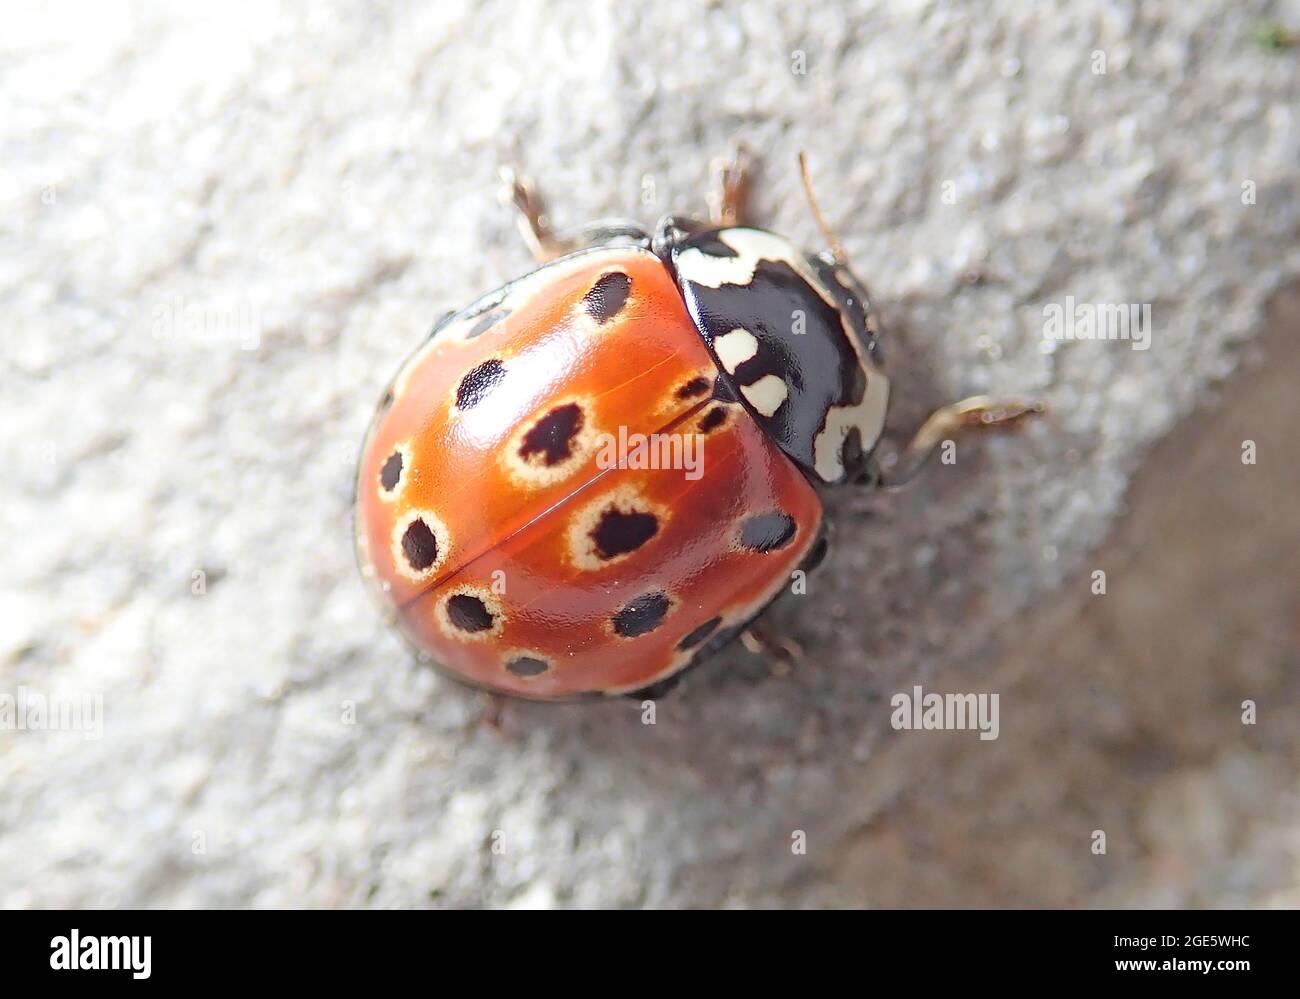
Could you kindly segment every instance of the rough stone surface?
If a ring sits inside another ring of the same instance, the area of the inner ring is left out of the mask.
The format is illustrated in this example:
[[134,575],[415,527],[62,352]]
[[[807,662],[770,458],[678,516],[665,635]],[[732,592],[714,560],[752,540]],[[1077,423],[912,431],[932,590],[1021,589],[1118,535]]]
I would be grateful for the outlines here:
[[[1225,726],[1214,750],[1183,730],[1204,716],[1132,705],[1170,690],[1183,656],[1157,641],[1145,649],[1148,683],[1054,684],[1047,666],[1007,671],[1016,649],[1073,647],[1071,613],[1144,454],[1239,364],[1270,296],[1300,271],[1296,55],[1266,52],[1251,36],[1264,18],[1300,19],[1297,4],[1080,1],[1063,10],[1003,0],[988,4],[539,4],[315,5],[310,11],[224,3],[202,15],[161,4],[40,5],[9,12],[0,46],[0,252],[3,572],[0,576],[0,694],[103,695],[103,733],[0,731],[0,904],[11,906],[222,906],[1292,903],[1296,904],[1295,738]],[[897,388],[896,435],[948,398],[987,391],[1039,394],[1052,414],[1022,434],[968,443],[906,495],[838,495],[839,542],[805,597],[788,597],[773,619],[806,653],[789,676],[739,649],[693,675],[646,726],[638,703],[506,707],[498,728],[483,723],[483,701],[415,665],[366,600],[350,552],[350,480],[360,434],[387,377],[437,315],[530,266],[494,188],[497,165],[517,160],[545,186],[558,222],[700,209],[708,160],[740,138],[766,157],[754,208],[766,225],[816,245],[818,235],[798,188],[794,153],[808,149],[822,204],[881,308]],[[1003,693],[1001,739],[892,731],[889,699],[915,683]],[[1152,305],[1152,344],[1044,342],[1044,305],[1077,302]],[[1218,690],[1203,667],[1204,698],[1235,717],[1244,690],[1267,689],[1296,716],[1294,624]],[[1090,866],[1089,833],[1110,823],[1114,863]],[[1169,635],[1170,621],[1136,617],[1128,627]]]

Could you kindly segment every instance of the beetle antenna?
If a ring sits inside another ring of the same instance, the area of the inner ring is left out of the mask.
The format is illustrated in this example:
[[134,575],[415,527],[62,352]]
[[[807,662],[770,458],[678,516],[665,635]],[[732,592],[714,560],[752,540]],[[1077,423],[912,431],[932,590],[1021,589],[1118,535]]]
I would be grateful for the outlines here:
[[802,182],[806,197],[817,224],[828,244],[832,254],[837,263],[847,266],[847,255],[835,234],[826,221],[820,209],[812,188],[810,174],[805,153],[801,150],[798,154],[798,158]]

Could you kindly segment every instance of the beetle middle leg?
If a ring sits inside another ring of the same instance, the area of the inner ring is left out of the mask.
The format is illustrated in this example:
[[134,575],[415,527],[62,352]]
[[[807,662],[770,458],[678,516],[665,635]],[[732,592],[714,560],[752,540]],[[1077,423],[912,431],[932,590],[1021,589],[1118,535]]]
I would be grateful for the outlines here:
[[907,484],[923,466],[938,446],[960,430],[1005,428],[1046,411],[1045,403],[1016,399],[998,399],[987,396],[976,396],[939,408],[928,417],[890,468],[882,471],[873,460],[868,464],[867,478],[883,488],[894,489]]
[[517,218],[519,230],[530,252],[539,263],[546,263],[573,250],[572,240],[562,238],[556,235],[544,210],[544,203],[536,188],[528,178],[511,167],[505,166],[500,169],[500,177],[502,184],[502,201],[513,206],[518,214]]
[[606,219],[562,233],[555,230],[544,210],[544,203],[536,188],[528,178],[508,166],[500,169],[502,184],[502,201],[515,207],[520,232],[528,248],[540,265],[570,253],[591,247],[620,244],[650,247],[651,236],[637,223],[620,219]]

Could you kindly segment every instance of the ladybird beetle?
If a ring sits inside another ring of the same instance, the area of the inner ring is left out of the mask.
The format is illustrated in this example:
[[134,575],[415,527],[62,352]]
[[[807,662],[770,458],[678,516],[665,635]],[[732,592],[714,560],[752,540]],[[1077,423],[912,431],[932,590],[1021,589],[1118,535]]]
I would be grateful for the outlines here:
[[[805,191],[831,250],[807,255],[779,235],[745,225],[741,217],[749,175],[745,151],[720,165],[708,222],[669,216],[651,234],[632,224],[601,223],[566,239],[550,231],[532,186],[507,173],[507,193],[520,213],[521,231],[542,266],[441,320],[388,386],[365,438],[356,481],[355,519],[359,562],[387,615],[427,659],[454,678],[490,691],[546,701],[656,690],[742,632],[789,583],[793,572],[819,562],[827,547],[819,488],[886,478],[869,459],[883,429],[890,395],[867,297],[817,208],[801,156]],[[914,467],[957,426],[1004,424],[1033,410],[1025,404],[977,398],[939,410],[914,438],[903,465]]]

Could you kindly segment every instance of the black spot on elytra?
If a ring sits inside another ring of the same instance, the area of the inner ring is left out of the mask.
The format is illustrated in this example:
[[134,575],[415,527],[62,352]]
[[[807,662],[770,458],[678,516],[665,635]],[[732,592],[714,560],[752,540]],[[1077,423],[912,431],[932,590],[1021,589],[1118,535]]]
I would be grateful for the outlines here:
[[514,675],[522,677],[533,677],[545,672],[550,668],[549,663],[536,657],[526,655],[515,658],[506,663],[506,669]]
[[701,376],[693,379],[680,386],[676,394],[679,399],[688,399],[702,394],[709,390],[710,386],[710,381],[706,378]]
[[628,297],[630,289],[630,278],[624,273],[616,271],[601,276],[583,299],[583,306],[591,317],[600,325],[604,325],[622,309]]
[[519,449],[520,456],[526,460],[540,453],[546,466],[552,466],[571,456],[573,439],[583,427],[583,413],[581,407],[574,402],[555,408],[533,426],[525,435]]
[[793,539],[796,531],[795,521],[787,514],[779,511],[752,516],[741,526],[740,541],[742,546],[756,552],[765,553],[784,547]]
[[595,544],[597,555],[606,560],[634,551],[649,540],[658,531],[658,518],[653,514],[640,511],[624,512],[610,507],[603,512],[597,525],[590,535]]
[[418,572],[423,572],[432,566],[438,559],[438,543],[435,534],[423,519],[417,518],[411,522],[404,532],[402,540],[402,550],[411,568]]
[[482,599],[471,594],[456,594],[449,599],[446,607],[448,616],[453,625],[464,631],[474,633],[492,629],[495,618]]
[[385,462],[380,473],[380,481],[383,491],[392,493],[400,480],[403,467],[403,459],[400,451],[394,451]]
[[464,410],[475,406],[487,395],[489,391],[501,381],[505,373],[505,364],[498,359],[489,359],[476,366],[463,377],[457,389],[456,404],[459,409]]
[[670,605],[669,599],[664,593],[656,591],[638,597],[629,603],[613,617],[613,627],[615,632],[622,637],[631,638],[649,633],[662,624]]
[[465,339],[474,339],[493,327],[509,315],[509,310],[503,309],[495,309],[481,315],[465,335]]
[[726,412],[723,407],[719,406],[708,411],[698,424],[698,428],[701,433],[708,433],[722,424],[726,421]]
[[721,617],[716,616],[705,622],[693,630],[678,643],[678,649],[684,651],[691,649],[698,645],[711,635],[721,623]]

